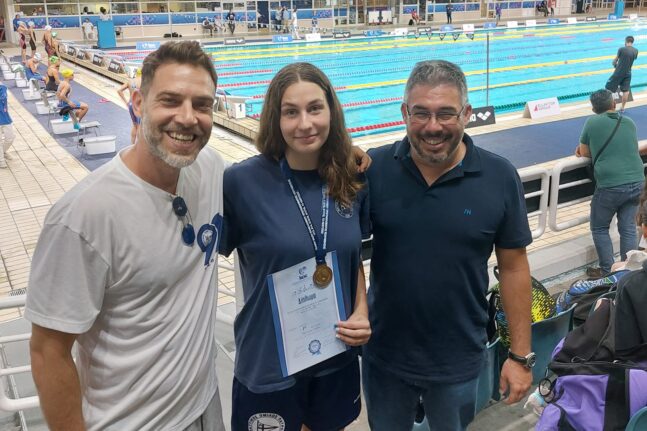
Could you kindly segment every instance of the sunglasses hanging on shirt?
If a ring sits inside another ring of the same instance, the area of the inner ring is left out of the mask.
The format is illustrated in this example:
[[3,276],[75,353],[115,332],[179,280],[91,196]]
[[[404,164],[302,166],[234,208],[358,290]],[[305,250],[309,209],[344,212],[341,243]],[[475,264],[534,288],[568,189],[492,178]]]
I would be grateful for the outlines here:
[[172,207],[173,211],[178,218],[182,221],[183,227],[181,232],[182,240],[186,246],[192,246],[194,242],[196,237],[190,214],[187,207],[186,203],[182,197],[176,196],[172,201]]

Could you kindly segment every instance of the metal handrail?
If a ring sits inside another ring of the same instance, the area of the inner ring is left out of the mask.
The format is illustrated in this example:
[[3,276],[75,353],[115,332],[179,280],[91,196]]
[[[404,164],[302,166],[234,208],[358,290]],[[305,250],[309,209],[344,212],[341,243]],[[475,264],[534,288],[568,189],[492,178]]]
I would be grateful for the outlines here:
[[[38,407],[39,405],[39,400],[37,396],[33,396],[22,398],[9,398],[7,394],[11,392],[7,386],[6,381],[4,377],[10,378],[15,374],[30,372],[32,366],[28,365],[15,367],[10,367],[4,368],[5,363],[0,370],[0,410],[10,412],[17,412],[21,410]],[[17,296],[0,297],[0,310],[25,306],[26,296],[25,294]],[[30,337],[30,332],[11,336],[5,336],[0,338],[0,343],[4,344],[10,342],[27,341]]]

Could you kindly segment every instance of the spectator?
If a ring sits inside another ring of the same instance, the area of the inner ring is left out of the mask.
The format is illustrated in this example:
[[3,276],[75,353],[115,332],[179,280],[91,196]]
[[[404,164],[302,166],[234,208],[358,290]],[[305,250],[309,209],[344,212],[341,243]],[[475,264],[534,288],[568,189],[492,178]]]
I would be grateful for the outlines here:
[[231,34],[233,35],[235,31],[236,21],[236,16],[232,9],[230,9],[227,15],[227,24]]
[[313,15],[311,22],[312,31],[311,31],[313,34],[318,33],[318,18],[315,12]]
[[210,36],[213,37],[214,25],[214,24],[210,22],[208,17],[205,16],[203,21],[202,22],[202,28],[209,31],[210,32]]
[[576,157],[591,157],[596,187],[591,203],[590,227],[599,262],[599,267],[589,267],[586,272],[589,277],[598,278],[610,273],[614,258],[613,246],[609,233],[609,228],[614,215],[617,215],[621,260],[626,260],[628,252],[636,248],[637,244],[635,221],[640,195],[644,181],[643,164],[639,154],[636,127],[632,120],[615,112],[616,103],[610,90],[602,89],[591,94],[590,99],[594,115],[588,118],[581,133],[580,142],[575,151]]
[[291,25],[292,33],[294,39],[301,39],[301,38],[298,31],[299,29],[298,19],[297,14],[297,10],[295,7],[292,13],[291,21]]
[[[213,127],[212,108],[217,79],[211,59],[195,41],[165,43],[143,60],[143,87],[134,96],[135,111],[143,120],[134,146],[127,147],[101,168],[93,172],[57,201],[48,213],[33,258],[24,317],[32,322],[31,363],[41,407],[50,430],[183,430],[224,431],[215,366],[217,346],[215,340],[218,272],[215,261],[202,250],[206,236],[195,237],[195,226],[214,229],[214,242],[220,233],[212,224],[222,219],[222,176],[225,162],[212,150],[205,147]],[[73,361],[72,345],[78,345],[77,361]]]
[[104,7],[100,7],[99,18],[102,21],[108,21],[110,20],[110,16],[108,15],[107,11]]
[[530,344],[531,286],[525,247],[532,242],[525,205],[523,186],[515,168],[506,160],[476,146],[464,130],[472,114],[464,72],[454,64],[439,60],[417,63],[406,84],[401,111],[408,132],[404,140],[369,151],[374,161],[368,172],[373,248],[368,298],[372,335],[363,351],[362,376],[369,423],[372,431],[411,430],[421,397],[428,422],[437,430],[465,430],[474,417],[478,378],[485,361],[487,311],[488,261],[494,248],[499,268],[502,298],[512,337],[508,360],[503,363],[499,384],[500,392],[509,392],[507,403],[520,401],[531,384],[534,359]]
[[94,31],[94,25],[91,23],[89,18],[85,18],[83,24],[82,23],[83,34],[84,40],[94,40],[95,36]]
[[411,17],[415,25],[419,25],[420,23],[420,18],[417,11],[415,10],[413,10],[411,14]]
[[495,6],[495,8],[496,22],[498,26],[498,22],[499,23],[501,19],[502,9],[501,5],[498,1]]
[[11,158],[7,152],[13,143],[15,136],[12,123],[12,120],[8,112],[7,87],[2,83],[0,83],[0,160],[0,168],[8,168],[6,161]]
[[283,32],[286,33],[289,31],[290,12],[289,11],[284,5],[282,8],[282,20]]
[[453,5],[451,4],[451,0],[447,3],[446,8],[447,24],[451,24],[452,22],[452,17]]

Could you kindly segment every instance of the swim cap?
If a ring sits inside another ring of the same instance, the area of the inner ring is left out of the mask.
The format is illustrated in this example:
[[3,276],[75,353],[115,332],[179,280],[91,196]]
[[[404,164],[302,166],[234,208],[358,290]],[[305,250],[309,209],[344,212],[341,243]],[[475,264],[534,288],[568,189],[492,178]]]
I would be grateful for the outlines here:
[[59,58],[56,56],[52,56],[49,58],[49,62],[51,63],[55,63],[59,61]]
[[137,76],[141,76],[142,72],[141,68],[137,68],[136,71],[135,75]]
[[56,38],[57,36],[57,32],[53,31],[51,34],[53,38]]
[[63,77],[66,78],[72,77],[74,74],[74,72],[70,69],[65,69],[60,72]]
[[35,25],[36,24],[32,21],[29,21],[28,24],[29,27],[34,27]]
[[45,31],[48,31],[52,29],[53,28],[49,25],[46,25],[44,28]]
[[18,25],[25,25],[25,22],[23,21],[18,21]]
[[42,57],[40,53],[35,53],[34,55],[34,59],[38,61],[41,61],[42,59]]

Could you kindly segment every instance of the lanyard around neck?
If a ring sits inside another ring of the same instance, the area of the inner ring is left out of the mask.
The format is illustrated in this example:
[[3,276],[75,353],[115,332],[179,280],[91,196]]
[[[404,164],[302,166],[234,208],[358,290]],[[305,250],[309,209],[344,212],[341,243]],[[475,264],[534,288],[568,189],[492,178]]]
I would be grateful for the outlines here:
[[328,186],[324,183],[322,186],[322,199],[321,210],[322,214],[321,223],[321,234],[317,233],[314,227],[300,192],[294,178],[292,169],[290,168],[286,159],[282,158],[279,163],[280,163],[281,170],[290,187],[291,191],[299,209],[313,244],[317,264],[321,264],[325,262],[326,248],[328,228],[328,212],[329,207]]

